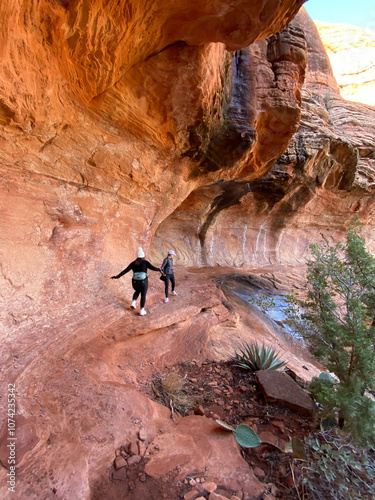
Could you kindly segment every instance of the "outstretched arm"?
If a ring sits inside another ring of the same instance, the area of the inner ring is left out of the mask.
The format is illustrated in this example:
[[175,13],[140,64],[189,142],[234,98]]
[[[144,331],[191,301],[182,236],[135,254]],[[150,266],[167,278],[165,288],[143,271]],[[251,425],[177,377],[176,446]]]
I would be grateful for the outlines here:
[[133,263],[134,262],[130,263],[128,267],[125,269],[119,274],[115,276],[112,276],[111,279],[117,279],[119,278],[131,270]]
[[154,271],[158,271],[161,272],[161,269],[154,266],[150,263],[147,260],[147,268]]

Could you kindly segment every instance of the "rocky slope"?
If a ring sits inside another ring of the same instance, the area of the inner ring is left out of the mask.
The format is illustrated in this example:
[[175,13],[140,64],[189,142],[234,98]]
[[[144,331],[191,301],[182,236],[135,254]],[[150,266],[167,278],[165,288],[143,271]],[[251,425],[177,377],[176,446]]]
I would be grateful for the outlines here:
[[[318,369],[286,340],[273,324],[224,295],[211,279],[225,267],[241,267],[244,274],[269,272],[275,287],[291,288],[302,271],[294,267],[304,262],[308,244],[325,235],[337,240],[349,218],[356,214],[365,224],[365,234],[372,236],[374,216],[374,170],[375,108],[342,100],[317,30],[303,9],[295,16],[303,1],[227,2],[154,2],[126,1],[112,2],[73,0],[7,0],[1,4],[0,142],[0,191],[1,395],[3,401],[9,384],[17,384],[17,495],[21,498],[90,498],[125,436],[132,440],[142,427],[148,430],[150,441],[174,426],[169,410],[154,402],[142,392],[142,384],[155,370],[188,359],[221,359],[241,341],[260,337],[283,347],[293,369],[309,379]],[[141,244],[156,265],[170,247],[177,251],[179,297],[164,306],[163,291],[157,277],[152,277],[145,319],[126,310],[132,289],[127,278],[115,283],[108,278],[125,267]],[[1,405],[1,463],[6,467],[7,451],[6,407]],[[228,449],[217,443],[213,445],[215,464],[223,461]],[[6,485],[7,469],[0,467],[1,497],[10,498]],[[240,487],[251,498],[252,487],[240,473]],[[230,453],[240,461],[240,450],[229,440]]]

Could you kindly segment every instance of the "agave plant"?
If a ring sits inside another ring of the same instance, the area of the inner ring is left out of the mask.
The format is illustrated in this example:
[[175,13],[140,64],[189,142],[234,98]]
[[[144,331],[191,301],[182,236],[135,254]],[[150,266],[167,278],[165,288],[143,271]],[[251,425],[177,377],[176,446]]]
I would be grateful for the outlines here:
[[272,347],[263,344],[251,342],[242,346],[239,353],[236,353],[235,356],[230,359],[236,366],[252,371],[267,370],[277,370],[287,365],[287,363],[279,358],[279,353],[275,351]]

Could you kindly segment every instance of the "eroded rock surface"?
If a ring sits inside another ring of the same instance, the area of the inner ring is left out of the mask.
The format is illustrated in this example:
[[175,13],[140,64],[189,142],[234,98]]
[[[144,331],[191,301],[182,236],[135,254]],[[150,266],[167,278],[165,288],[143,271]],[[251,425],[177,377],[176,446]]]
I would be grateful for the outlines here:
[[[157,277],[150,276],[150,290],[146,307],[149,315],[141,317],[129,308],[131,294],[129,277],[122,285],[108,281],[106,293],[98,297],[89,316],[67,322],[55,321],[45,328],[39,323],[29,323],[13,343],[4,340],[2,355],[9,351],[10,359],[3,358],[2,369],[17,387],[17,493],[20,498],[38,498],[42,495],[55,495],[72,498],[91,498],[114,459],[114,453],[124,442],[137,440],[141,429],[146,429],[147,444],[167,440],[170,446],[184,450],[190,439],[201,441],[201,432],[207,433],[207,449],[205,454],[197,444],[197,454],[188,451],[189,460],[179,464],[185,473],[208,467],[211,476],[230,489],[263,491],[249,468],[243,461],[235,441],[217,431],[217,424],[205,419],[195,438],[191,438],[190,422],[173,422],[169,409],[154,402],[148,396],[153,375],[188,359],[195,359],[198,364],[206,359],[226,360],[237,346],[260,337],[271,345],[276,344],[291,368],[302,377],[309,378],[319,373],[319,366],[262,314],[242,299],[230,300],[233,286],[229,285],[225,296],[212,279],[221,277],[217,270],[188,271],[178,267],[178,296],[172,298],[168,304],[163,304],[163,288]],[[161,464],[166,467],[163,454],[155,453],[148,470],[151,477],[159,477]],[[7,458],[7,427],[3,426],[0,436],[0,460],[5,466]],[[6,468],[0,468],[1,496],[7,499]],[[277,280],[291,272],[296,276],[295,272],[280,269]],[[227,460],[228,454],[232,457],[223,471],[221,463]],[[172,469],[180,458],[169,458]],[[231,270],[224,270],[224,276]]]
[[[364,224],[370,251],[374,251],[373,233],[375,172],[374,144],[375,138],[375,107],[347,101],[340,96],[330,63],[315,26],[302,8],[292,25],[304,31],[307,47],[307,68],[305,81],[302,90],[302,104],[298,130],[292,137],[286,150],[273,164],[268,173],[256,179],[223,181],[196,189],[184,201],[159,227],[153,243],[152,254],[160,258],[160,250],[166,242],[178,249],[185,263],[192,264],[249,266],[261,262],[265,265],[281,263],[304,262],[308,254],[308,246],[311,242],[320,240],[323,234],[336,239],[342,238],[345,223],[357,216]],[[276,134],[268,134],[270,142]]]

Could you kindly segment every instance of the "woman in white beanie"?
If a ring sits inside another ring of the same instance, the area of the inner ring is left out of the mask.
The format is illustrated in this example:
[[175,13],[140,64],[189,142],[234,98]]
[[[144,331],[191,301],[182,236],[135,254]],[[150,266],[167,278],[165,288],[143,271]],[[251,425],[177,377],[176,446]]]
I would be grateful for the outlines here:
[[132,284],[134,291],[132,302],[130,308],[135,310],[136,306],[136,301],[141,294],[140,311],[140,315],[142,316],[147,314],[144,308],[145,306],[147,290],[148,290],[148,284],[147,269],[161,272],[161,269],[155,267],[149,262],[145,259],[145,255],[142,248],[138,247],[137,259],[129,264],[129,266],[116,276],[112,276],[111,279],[117,279],[124,275],[131,270],[133,271]]
[[164,260],[161,267],[161,271],[165,277],[165,297],[164,301],[166,304],[169,300],[168,295],[169,281],[171,281],[172,289],[172,295],[178,295],[175,291],[175,280],[173,268],[173,256],[177,254],[172,250],[169,250],[167,256]]

